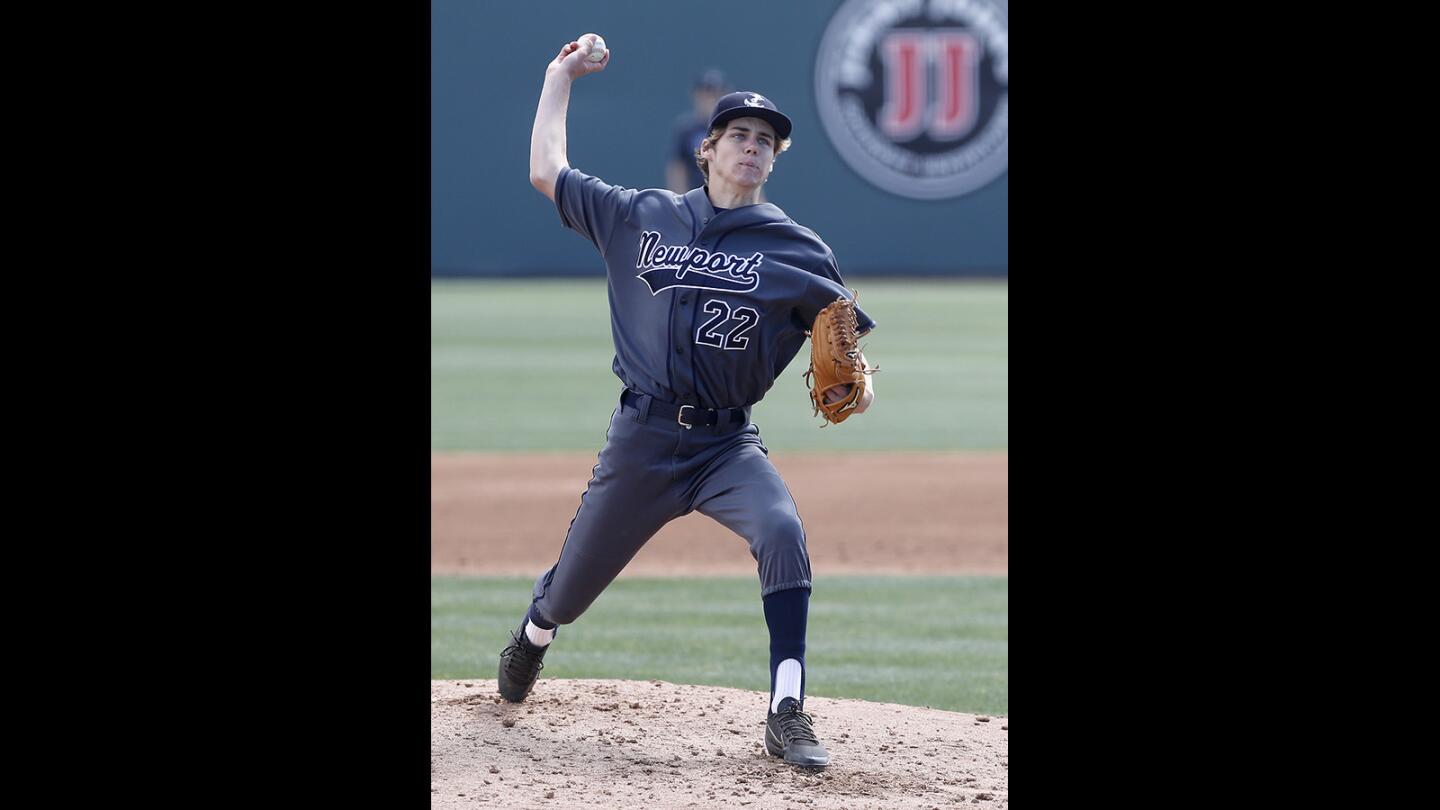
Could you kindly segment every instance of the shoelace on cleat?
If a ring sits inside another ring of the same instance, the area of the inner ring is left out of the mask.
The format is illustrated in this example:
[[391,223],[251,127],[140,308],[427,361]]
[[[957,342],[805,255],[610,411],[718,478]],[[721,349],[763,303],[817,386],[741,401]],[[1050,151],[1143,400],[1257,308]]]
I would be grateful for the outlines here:
[[512,636],[512,643],[503,651],[502,655],[509,654],[513,650],[517,652],[513,655],[507,657],[507,673],[514,677],[527,677],[542,670],[544,666],[543,661],[535,654],[525,647],[518,637]]
[[786,743],[795,742],[800,742],[819,745],[819,742],[813,731],[813,726],[811,716],[795,707],[778,714],[783,734],[782,738]]

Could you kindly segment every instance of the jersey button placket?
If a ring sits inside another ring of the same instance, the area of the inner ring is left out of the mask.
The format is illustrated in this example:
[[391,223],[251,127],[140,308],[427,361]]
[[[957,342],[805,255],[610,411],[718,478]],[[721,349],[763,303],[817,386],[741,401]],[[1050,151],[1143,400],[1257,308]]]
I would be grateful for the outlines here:
[[689,327],[690,315],[688,306],[679,306],[688,302],[688,292],[683,295],[677,294],[675,300],[676,305],[671,312],[671,343],[676,361],[672,364],[674,392],[679,402],[684,403],[691,399],[694,386],[689,364],[681,361],[686,355],[685,347],[691,339]]
[[686,304],[677,311],[675,336],[676,340],[676,356],[687,361],[677,365],[680,372],[677,376],[683,389],[676,392],[683,394],[685,402],[694,402],[696,390],[693,362],[699,358],[692,351],[686,352],[686,346],[692,346],[695,331],[694,308],[691,304],[691,295],[699,295],[697,290],[689,290],[681,297],[681,303]]
[[[672,331],[671,335],[675,357],[685,356],[685,346],[690,343],[696,327],[693,307],[675,307],[672,311]],[[682,402],[691,401],[695,398],[695,384],[692,367],[688,364],[683,365],[677,364],[674,368],[675,393],[680,396]],[[678,297],[678,304],[689,305],[688,293]],[[701,248],[708,248],[711,240],[705,239],[699,242]],[[707,224],[710,220],[706,218],[703,224]]]

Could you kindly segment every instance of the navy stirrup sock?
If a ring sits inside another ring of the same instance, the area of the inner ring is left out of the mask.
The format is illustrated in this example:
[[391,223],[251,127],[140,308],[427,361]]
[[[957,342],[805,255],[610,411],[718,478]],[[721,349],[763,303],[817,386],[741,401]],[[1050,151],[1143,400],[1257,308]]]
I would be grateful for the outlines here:
[[801,666],[798,700],[803,704],[804,688],[805,641],[808,616],[809,588],[794,588],[773,593],[763,598],[764,614],[770,634],[770,668],[772,701],[775,694],[777,669],[786,659],[795,659]]
[[[519,635],[532,649],[537,650],[546,649],[558,631],[558,627],[555,623],[547,621],[540,616],[533,602],[532,603],[520,625]],[[535,629],[530,629],[532,624]]]
[[553,630],[558,627],[555,623],[547,621],[540,614],[532,601],[527,613],[526,619],[537,627],[547,630]]

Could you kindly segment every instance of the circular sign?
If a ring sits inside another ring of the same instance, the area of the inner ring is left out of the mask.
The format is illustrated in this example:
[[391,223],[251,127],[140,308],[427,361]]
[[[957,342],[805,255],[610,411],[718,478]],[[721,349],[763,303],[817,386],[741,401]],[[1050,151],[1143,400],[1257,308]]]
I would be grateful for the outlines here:
[[846,0],[837,8],[821,40],[815,73],[817,107],[824,130],[844,161],[867,181],[889,192],[909,198],[931,200],[958,197],[982,187],[1005,172],[1008,165],[1008,28],[1006,7],[992,0]]

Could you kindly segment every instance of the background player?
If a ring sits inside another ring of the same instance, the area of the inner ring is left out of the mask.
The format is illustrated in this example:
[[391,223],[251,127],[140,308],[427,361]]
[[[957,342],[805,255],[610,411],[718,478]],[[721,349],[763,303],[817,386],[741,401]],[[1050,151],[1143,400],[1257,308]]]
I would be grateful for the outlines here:
[[[612,368],[624,385],[596,465],[555,565],[538,578],[528,612],[500,657],[498,684],[503,698],[516,703],[528,696],[559,625],[575,622],[663,524],[696,510],[745,538],[757,563],[764,613],[770,636],[771,701],[767,715],[766,748],[796,765],[824,766],[830,759],[804,710],[805,642],[811,574],[804,531],[793,498],[771,462],[749,413],[804,344],[805,332],[824,305],[848,295],[831,249],[813,232],[796,224],[776,206],[756,201],[778,154],[788,148],[792,124],[771,100],[756,92],[734,92],[717,100],[697,159],[707,183],[680,195],[661,189],[638,190],[615,186],[567,166],[566,119],[574,79],[605,69],[611,57],[590,61],[593,34],[565,44],[547,68],[532,133],[530,182],[555,203],[562,223],[592,242],[605,260],[615,354]],[[855,413],[869,409],[875,390],[869,385]],[[856,310],[862,334],[875,326],[870,316]]]
[[680,194],[703,185],[705,180],[696,163],[695,155],[708,132],[710,119],[716,104],[721,97],[729,92],[730,88],[722,72],[711,67],[698,76],[692,88],[692,109],[679,117],[673,126],[667,154],[666,173],[667,187],[673,192]]

